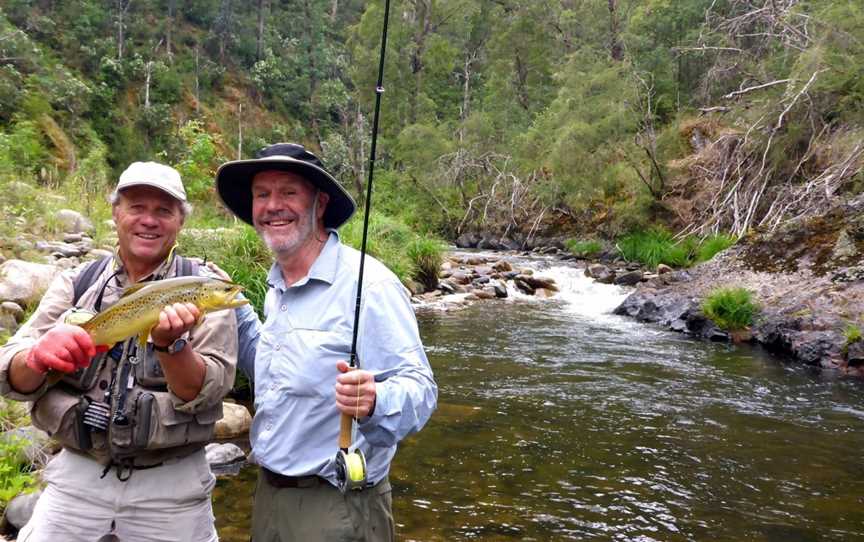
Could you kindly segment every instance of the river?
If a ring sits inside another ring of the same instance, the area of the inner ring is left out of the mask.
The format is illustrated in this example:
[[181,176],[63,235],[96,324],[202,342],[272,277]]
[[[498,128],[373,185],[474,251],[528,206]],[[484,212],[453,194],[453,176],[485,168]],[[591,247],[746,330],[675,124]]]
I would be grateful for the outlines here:
[[[421,331],[439,386],[439,407],[425,429],[402,443],[391,472],[399,540],[438,541],[508,540],[763,541],[864,540],[864,383],[786,363],[755,348],[701,342],[610,314],[627,292],[617,287],[593,283],[577,269],[552,259],[516,260],[556,279],[562,291],[553,299],[539,300],[516,294],[503,301],[483,301],[457,311],[429,305],[418,310]],[[238,477],[221,479],[214,494],[217,524],[223,542],[247,542],[254,470],[248,467]]]

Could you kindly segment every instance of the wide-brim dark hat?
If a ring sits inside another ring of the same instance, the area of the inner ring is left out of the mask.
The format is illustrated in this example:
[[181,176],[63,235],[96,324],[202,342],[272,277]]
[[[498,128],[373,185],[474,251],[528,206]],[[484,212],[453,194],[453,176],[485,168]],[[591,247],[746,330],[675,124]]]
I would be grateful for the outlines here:
[[225,206],[239,218],[252,225],[252,195],[251,184],[254,176],[263,171],[274,170],[291,172],[301,176],[329,195],[323,219],[325,228],[337,228],[344,224],[353,214],[356,209],[356,204],[353,199],[333,176],[327,172],[320,160],[301,145],[290,143],[278,143],[266,147],[258,152],[255,159],[230,161],[219,167],[216,176],[216,185],[218,193]]

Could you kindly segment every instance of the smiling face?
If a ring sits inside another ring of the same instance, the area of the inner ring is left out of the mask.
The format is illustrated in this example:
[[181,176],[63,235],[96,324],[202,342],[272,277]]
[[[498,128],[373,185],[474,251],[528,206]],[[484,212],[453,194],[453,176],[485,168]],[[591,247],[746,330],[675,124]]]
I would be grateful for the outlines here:
[[179,231],[183,224],[184,218],[179,201],[161,190],[147,186],[134,186],[121,190],[118,200],[113,208],[113,218],[116,225],[120,255],[126,266],[137,269],[146,268],[155,268],[167,257],[176,240]]
[[270,170],[259,173],[254,177],[252,184],[252,211],[254,227],[265,242],[280,258],[296,255],[305,249],[313,247],[316,239],[315,232],[323,229],[323,216],[329,196],[325,193],[317,191],[313,185],[302,177],[292,172]]

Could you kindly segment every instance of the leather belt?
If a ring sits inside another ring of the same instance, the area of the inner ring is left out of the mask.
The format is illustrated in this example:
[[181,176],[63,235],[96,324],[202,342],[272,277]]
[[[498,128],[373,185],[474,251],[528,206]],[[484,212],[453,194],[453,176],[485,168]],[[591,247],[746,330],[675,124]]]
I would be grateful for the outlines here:
[[269,485],[278,488],[308,488],[317,487],[321,485],[330,485],[326,479],[316,475],[295,477],[287,476],[274,472],[262,467],[261,469],[265,479]]

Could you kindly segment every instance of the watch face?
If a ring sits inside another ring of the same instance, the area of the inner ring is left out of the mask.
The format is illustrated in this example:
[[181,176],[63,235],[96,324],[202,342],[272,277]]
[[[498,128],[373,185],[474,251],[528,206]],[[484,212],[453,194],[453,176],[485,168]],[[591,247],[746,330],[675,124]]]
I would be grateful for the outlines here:
[[168,349],[170,354],[174,354],[179,352],[183,350],[188,342],[184,339],[180,338],[175,341]]

